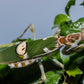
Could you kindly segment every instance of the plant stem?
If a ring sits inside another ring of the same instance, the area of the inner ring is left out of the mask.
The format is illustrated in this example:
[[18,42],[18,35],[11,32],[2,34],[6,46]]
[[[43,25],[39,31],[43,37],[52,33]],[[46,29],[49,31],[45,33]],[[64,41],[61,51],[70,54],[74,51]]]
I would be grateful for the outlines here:
[[43,63],[42,65],[40,58],[38,63],[40,68],[41,73],[41,77],[42,81],[45,81],[46,80],[46,76],[44,70]]

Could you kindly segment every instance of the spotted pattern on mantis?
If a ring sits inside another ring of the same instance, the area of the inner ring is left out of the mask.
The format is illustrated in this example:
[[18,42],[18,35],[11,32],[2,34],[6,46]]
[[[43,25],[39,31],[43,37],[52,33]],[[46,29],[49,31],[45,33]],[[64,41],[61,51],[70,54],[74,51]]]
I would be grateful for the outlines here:
[[68,46],[72,47],[79,43],[79,41],[83,40],[81,38],[81,33],[73,33],[71,34],[70,34],[66,36],[58,36],[57,45],[58,48],[64,45],[68,45]]
[[13,63],[8,64],[9,67],[12,68],[18,68],[27,66],[31,64],[36,61],[36,59],[32,59],[30,60],[26,60]]

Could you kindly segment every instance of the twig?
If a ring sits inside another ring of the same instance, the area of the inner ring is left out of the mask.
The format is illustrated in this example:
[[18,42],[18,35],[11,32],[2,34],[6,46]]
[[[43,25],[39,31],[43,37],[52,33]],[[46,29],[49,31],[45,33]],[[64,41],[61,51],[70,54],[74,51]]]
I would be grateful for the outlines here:
[[64,73],[63,71],[63,75],[64,79],[63,84],[65,84],[67,79],[67,77]]
[[46,81],[46,76],[44,70],[43,63],[42,65],[40,58],[38,61],[40,62],[38,62],[41,73],[41,77],[42,81]]

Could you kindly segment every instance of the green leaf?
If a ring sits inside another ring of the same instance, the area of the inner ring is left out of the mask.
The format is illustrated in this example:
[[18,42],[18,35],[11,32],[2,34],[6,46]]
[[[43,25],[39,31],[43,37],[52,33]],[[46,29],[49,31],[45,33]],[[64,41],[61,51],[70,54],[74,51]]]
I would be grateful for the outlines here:
[[65,8],[65,11],[67,15],[69,15],[69,11],[72,5],[75,5],[75,1],[77,0],[69,0]]
[[[45,73],[47,80],[43,83],[39,83],[42,84],[59,84],[59,81],[63,73],[63,71],[61,70],[57,71],[49,71]],[[37,84],[37,82],[41,81],[41,78],[38,79],[40,80],[36,80],[38,81],[31,84]]]
[[61,77],[61,75],[59,74],[54,73],[56,72],[51,71],[49,72],[47,72],[46,75],[47,79],[44,84],[59,84],[59,80]]
[[80,5],[84,6],[84,0]]
[[65,46],[62,46],[60,49],[60,54],[59,52],[60,56],[60,57],[64,65],[68,64],[68,63],[70,59],[70,55],[65,55],[62,53],[62,49],[63,50]]
[[[65,65],[69,63],[70,57],[69,55],[63,55],[63,54],[60,54],[61,55],[61,57],[63,64],[65,64]],[[61,52],[60,52],[61,53]]]
[[66,23],[66,22],[61,24],[60,27],[61,31],[60,34],[65,36],[72,33],[76,33],[80,32],[83,27],[84,29],[84,17],[82,18],[81,18],[75,22],[71,23]]
[[66,22],[70,21],[70,17],[64,14],[59,14],[55,17],[54,24],[54,25],[59,24],[63,22]]
[[64,14],[58,14],[55,18],[54,22],[54,26],[51,28],[56,28],[60,23],[65,22],[69,22],[71,20],[70,17]]
[[76,75],[83,74],[83,73],[77,66],[76,68],[68,70],[65,72],[70,76],[71,76],[75,77]]
[[63,62],[63,64],[68,64],[70,57],[65,55],[61,56],[61,58]]

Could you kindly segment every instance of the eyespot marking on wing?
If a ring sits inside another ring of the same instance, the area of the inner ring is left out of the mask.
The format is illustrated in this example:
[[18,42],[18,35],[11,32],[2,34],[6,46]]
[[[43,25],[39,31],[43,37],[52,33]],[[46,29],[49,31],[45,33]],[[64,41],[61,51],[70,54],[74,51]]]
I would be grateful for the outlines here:
[[20,43],[16,48],[16,52],[19,56],[20,57],[24,59],[27,59],[28,58],[27,49],[27,42],[23,41],[25,42]]
[[27,43],[25,41],[21,43],[16,47],[16,53],[19,55],[24,55],[26,53],[27,49]]

